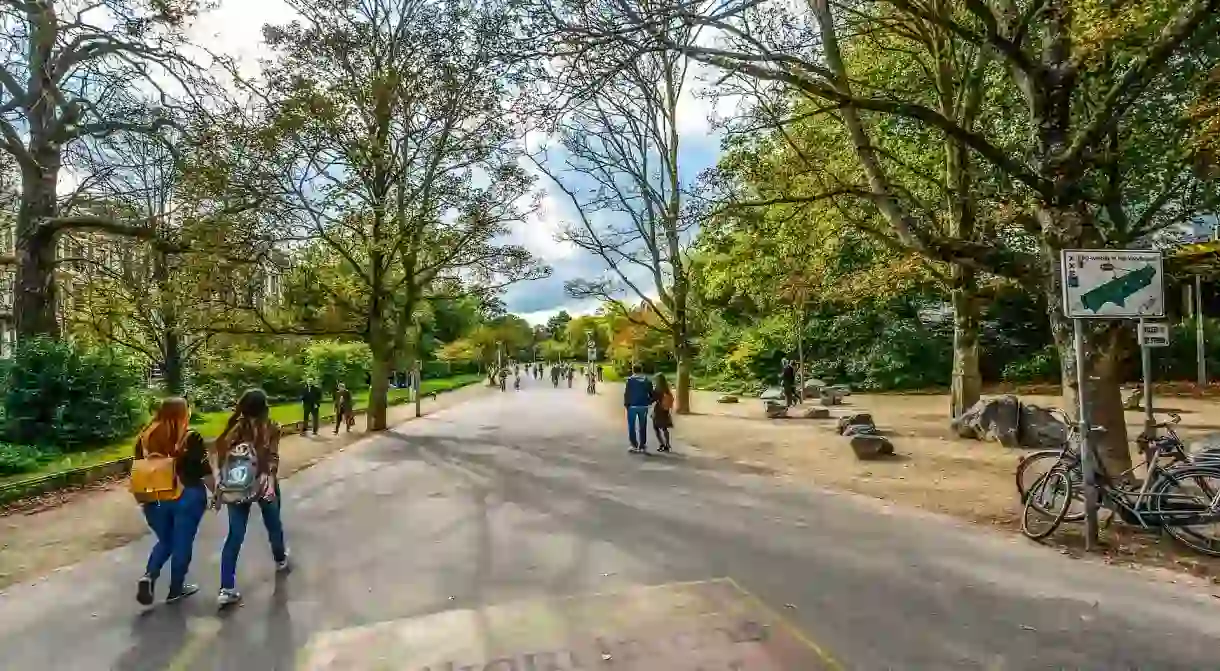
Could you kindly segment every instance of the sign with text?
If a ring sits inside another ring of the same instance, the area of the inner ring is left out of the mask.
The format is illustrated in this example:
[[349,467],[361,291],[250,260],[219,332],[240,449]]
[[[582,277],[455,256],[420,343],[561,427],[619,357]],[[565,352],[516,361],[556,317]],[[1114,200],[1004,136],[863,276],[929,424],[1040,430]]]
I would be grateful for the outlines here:
[[1062,280],[1065,315],[1072,318],[1157,318],[1165,316],[1164,279],[1160,250],[1113,250],[1063,250],[1062,255]]
[[1138,329],[1138,336],[1139,344],[1144,347],[1167,347],[1169,344],[1169,328],[1168,324],[1162,323],[1149,322],[1139,324]]

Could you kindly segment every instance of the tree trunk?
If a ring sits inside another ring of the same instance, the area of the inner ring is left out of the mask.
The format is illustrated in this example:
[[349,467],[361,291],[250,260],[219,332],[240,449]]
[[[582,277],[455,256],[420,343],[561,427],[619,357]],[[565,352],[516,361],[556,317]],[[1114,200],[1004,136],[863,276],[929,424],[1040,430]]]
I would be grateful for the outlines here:
[[18,339],[40,335],[59,336],[60,330],[57,318],[58,298],[55,278],[56,234],[43,223],[56,215],[56,182],[58,174],[59,156],[53,153],[41,157],[52,162],[50,166],[43,164],[42,169],[22,168],[22,197],[17,219],[15,242],[17,267],[14,302],[15,328]]
[[677,376],[675,388],[675,411],[679,414],[690,414],[691,410],[690,403],[690,380],[691,376],[690,365],[690,347],[686,341],[685,333],[675,336],[675,350],[677,362]]
[[[1118,336],[1121,322],[1110,320],[1083,320],[1085,391],[1090,425],[1104,429],[1093,435],[1093,443],[1106,473],[1115,478],[1130,469],[1132,462],[1121,395],[1121,365],[1122,353]],[[1047,294],[1049,318],[1061,362],[1063,409],[1072,417],[1078,420],[1079,396],[1073,322],[1064,316],[1057,258]]]
[[367,421],[366,426],[369,432],[386,430],[388,424],[387,419],[390,362],[384,348],[378,348],[373,351],[371,374],[371,385],[366,417]]
[[957,418],[978,401],[981,394],[982,380],[979,368],[979,346],[978,342],[979,318],[976,277],[974,271],[955,264],[952,268],[953,287],[951,293],[954,328],[954,346],[951,391],[951,416]]
[[163,388],[167,395],[174,396],[180,396],[185,392],[184,373],[184,367],[181,338],[175,330],[171,329],[164,334],[164,339]]

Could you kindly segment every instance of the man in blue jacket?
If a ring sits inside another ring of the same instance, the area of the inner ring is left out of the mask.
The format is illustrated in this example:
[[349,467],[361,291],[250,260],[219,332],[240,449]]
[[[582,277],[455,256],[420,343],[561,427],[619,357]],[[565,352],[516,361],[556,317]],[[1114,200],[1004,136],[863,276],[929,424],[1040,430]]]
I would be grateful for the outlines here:
[[646,453],[648,410],[653,400],[653,388],[651,380],[644,376],[640,364],[635,364],[632,370],[632,374],[626,381],[624,399],[627,414],[629,437],[632,452]]

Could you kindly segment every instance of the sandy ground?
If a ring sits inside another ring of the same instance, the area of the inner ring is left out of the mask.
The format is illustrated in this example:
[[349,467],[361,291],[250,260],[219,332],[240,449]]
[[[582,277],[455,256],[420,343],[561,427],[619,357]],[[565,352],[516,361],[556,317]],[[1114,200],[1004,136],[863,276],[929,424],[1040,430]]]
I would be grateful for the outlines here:
[[[21,508],[0,516],[0,588],[74,564],[92,553],[124,545],[148,532],[144,519],[122,481],[68,493],[34,507]],[[285,437],[281,443],[281,470],[290,474],[311,466],[332,453],[340,451],[366,435],[362,417],[358,417],[355,429],[350,433],[332,434],[333,426],[323,426],[319,436]],[[473,385],[423,401],[423,411],[426,415],[462,402],[489,390],[484,385]],[[414,405],[409,404],[390,407],[388,419],[391,426],[414,419]]]
[[[765,419],[759,399],[743,398],[739,404],[718,404],[719,393],[695,391],[692,401],[696,414],[677,417],[674,438],[678,451],[686,444],[698,451],[752,466],[762,472],[822,487],[842,489],[1018,532],[1021,508],[1014,485],[1014,470],[1024,450],[1007,450],[998,444],[959,439],[950,433],[947,418],[949,402],[948,395],[852,395],[843,406],[832,409],[832,420]],[[1220,576],[1220,562],[1178,548],[1171,539],[1132,531],[1117,524],[1104,532],[1105,561],[1161,565],[1202,575]],[[856,411],[869,412],[894,445],[899,456],[893,460],[862,462],[855,458],[846,440],[836,434],[836,417]],[[1156,399],[1157,411],[1176,411],[1183,417],[1177,433],[1188,442],[1204,434],[1220,432],[1220,399],[1169,397]],[[1083,540],[1074,525],[1065,525],[1047,541],[1074,555],[1079,552]],[[1059,407],[1060,397],[1029,395],[1022,400],[1046,407]],[[1141,430],[1143,418],[1141,411],[1127,413],[1132,438]],[[608,411],[618,412],[619,392],[606,390]]]

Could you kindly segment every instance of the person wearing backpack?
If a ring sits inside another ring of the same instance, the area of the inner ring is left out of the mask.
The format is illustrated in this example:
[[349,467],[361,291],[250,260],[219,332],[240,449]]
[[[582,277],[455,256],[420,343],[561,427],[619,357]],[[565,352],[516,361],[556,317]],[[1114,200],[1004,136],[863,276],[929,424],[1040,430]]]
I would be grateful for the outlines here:
[[228,506],[228,533],[221,552],[221,586],[217,603],[222,607],[240,602],[241,594],[236,588],[236,571],[238,558],[243,544],[252,507],[257,503],[267,532],[277,572],[287,572],[290,568],[288,551],[285,544],[281,513],[281,496],[278,478],[280,426],[270,419],[266,393],[253,388],[243,394],[216,444],[217,459],[219,466],[215,502]]
[[170,562],[171,574],[166,603],[173,603],[198,592],[198,586],[186,583],[197,531],[208,506],[209,491],[214,491],[215,485],[205,443],[199,433],[189,428],[189,408],[185,398],[173,397],[162,401],[153,419],[141,432],[135,444],[130,489],[141,506],[146,520],[156,539],[147,561],[145,575],[138,581],[137,602],[148,607],[155,600],[155,584],[165,564]]
[[655,376],[653,416],[654,431],[660,444],[658,452],[671,452],[670,430],[673,426],[672,411],[674,398],[666,377],[662,373]]
[[334,435],[338,434],[341,426],[346,425],[347,432],[350,432],[354,423],[353,410],[353,400],[351,392],[346,387],[344,383],[338,383],[333,400],[335,419]]

